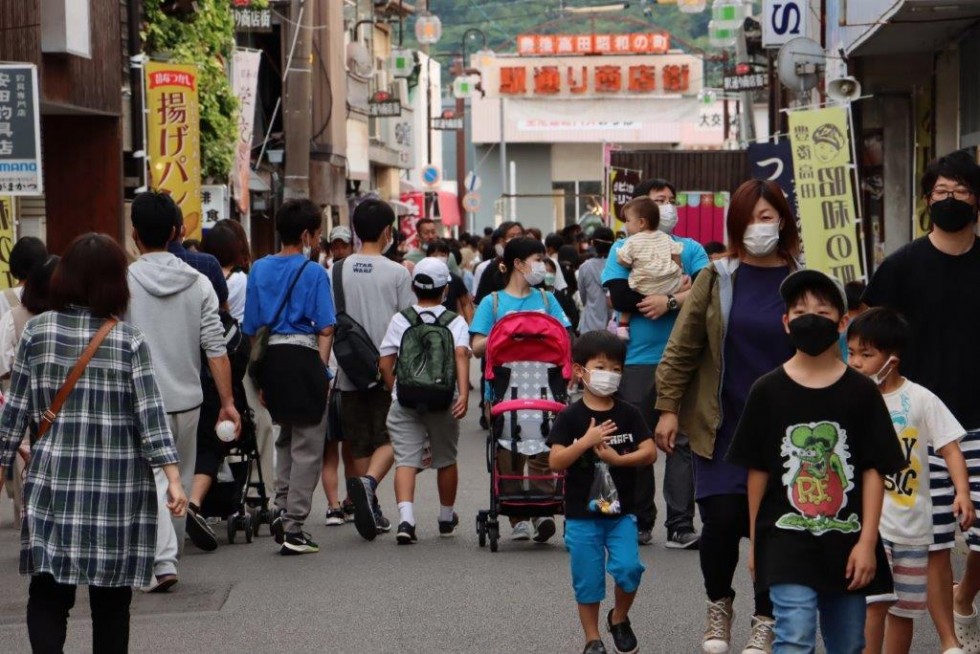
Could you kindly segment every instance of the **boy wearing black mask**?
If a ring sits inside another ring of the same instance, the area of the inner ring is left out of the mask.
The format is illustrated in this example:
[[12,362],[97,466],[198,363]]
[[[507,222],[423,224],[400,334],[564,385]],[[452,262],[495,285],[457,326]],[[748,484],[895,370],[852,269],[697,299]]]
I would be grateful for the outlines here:
[[846,326],[846,297],[841,283],[813,269],[790,274],[779,289],[787,308],[783,320],[796,353],[787,363],[759,379],[752,388],[728,454],[728,461],[749,468],[748,487],[751,547],[749,564],[759,590],[768,588],[773,603],[775,641],[773,651],[814,651],[818,623],[828,652],[857,652],[863,650],[867,594],[890,593],[893,582],[878,532],[884,494],[884,476],[904,469],[905,461],[884,402],[874,382],[842,363],[837,340]]
[[[902,313],[911,327],[909,346],[901,363],[901,374],[935,393],[967,431],[961,443],[972,484],[980,474],[980,405],[975,398],[976,375],[980,365],[980,341],[970,336],[980,322],[980,242],[975,235],[980,172],[971,154],[959,150],[931,162],[922,179],[921,190],[928,203],[933,229],[929,234],[910,243],[886,258],[871,280],[863,299],[868,306],[884,306]],[[950,552],[954,545],[956,524],[952,514],[953,492],[944,460],[930,452],[934,537],[929,556],[928,607],[945,650],[960,644],[968,654],[980,653],[980,625],[972,603],[980,587],[980,531],[974,526],[966,536],[970,550],[964,575],[954,594]],[[974,490],[971,499],[976,503],[980,497]]]

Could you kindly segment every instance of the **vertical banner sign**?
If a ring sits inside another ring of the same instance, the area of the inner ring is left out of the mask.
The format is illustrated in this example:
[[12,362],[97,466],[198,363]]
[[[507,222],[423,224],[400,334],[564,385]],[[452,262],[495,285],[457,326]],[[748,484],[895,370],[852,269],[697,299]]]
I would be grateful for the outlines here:
[[802,236],[808,268],[817,269],[844,282],[866,279],[858,230],[860,229],[854,194],[852,148],[847,107],[829,107],[820,109],[793,111],[789,113],[789,126],[796,180],[796,192]]
[[622,212],[624,205],[631,200],[636,187],[640,182],[641,171],[629,169],[610,167],[607,188],[608,189],[609,225],[614,232],[622,229],[624,219]]
[[926,199],[922,193],[919,185],[928,164],[934,157],[932,145],[933,137],[933,117],[932,94],[929,87],[918,87],[913,96],[915,110],[915,178],[911,181],[912,195],[914,202],[913,230],[912,235],[913,239],[921,237],[929,233],[931,226]]
[[238,140],[236,148],[235,169],[232,176],[232,187],[240,212],[244,214],[248,213],[250,208],[249,183],[258,75],[261,58],[261,53],[257,51],[237,50],[233,56],[232,71],[232,88],[239,102],[238,123]]
[[148,62],[145,67],[146,83],[147,131],[148,153],[151,188],[169,193],[182,209],[187,239],[200,239],[202,231],[200,132],[197,67],[193,65],[180,65],[161,62]]
[[0,193],[12,196],[35,196],[43,194],[41,147],[37,67],[29,64],[0,64]]
[[14,225],[15,221],[14,210],[15,203],[13,196],[0,196],[0,290],[12,288],[15,281],[10,271],[10,254],[13,246],[14,236]]
[[778,184],[785,194],[794,215],[798,215],[798,211],[794,184],[794,174],[792,148],[789,140],[783,139],[777,143],[750,143],[747,148],[747,156],[752,178],[774,181]]
[[681,192],[677,194],[678,223],[673,233],[678,236],[691,238],[703,245],[712,242],[727,243],[725,222],[731,195],[727,192]]

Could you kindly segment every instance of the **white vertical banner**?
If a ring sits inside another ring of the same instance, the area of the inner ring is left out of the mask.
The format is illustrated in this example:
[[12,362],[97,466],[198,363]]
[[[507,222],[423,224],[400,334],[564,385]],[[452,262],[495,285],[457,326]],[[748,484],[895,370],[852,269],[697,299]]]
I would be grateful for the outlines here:
[[232,187],[240,211],[244,214],[249,213],[249,182],[258,76],[261,57],[261,52],[253,50],[238,50],[233,54],[232,69],[232,89],[239,102],[238,123],[238,138],[234,171],[231,177]]

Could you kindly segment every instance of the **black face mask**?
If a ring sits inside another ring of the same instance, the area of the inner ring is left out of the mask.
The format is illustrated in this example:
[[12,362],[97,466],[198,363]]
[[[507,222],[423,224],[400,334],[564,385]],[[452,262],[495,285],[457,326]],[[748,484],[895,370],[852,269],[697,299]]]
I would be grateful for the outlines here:
[[815,314],[805,314],[789,322],[790,340],[794,347],[804,353],[811,356],[817,356],[823,353],[838,341],[839,335],[837,323],[829,318]]
[[949,197],[944,200],[932,204],[929,209],[930,216],[934,225],[944,232],[957,232],[968,226],[977,216],[977,209],[966,202]]

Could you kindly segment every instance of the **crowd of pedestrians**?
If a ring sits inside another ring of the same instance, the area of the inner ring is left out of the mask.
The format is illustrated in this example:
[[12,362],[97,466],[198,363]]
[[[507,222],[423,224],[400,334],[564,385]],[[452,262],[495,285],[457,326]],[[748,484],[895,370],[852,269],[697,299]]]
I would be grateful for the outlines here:
[[[587,654],[605,653],[600,622],[619,653],[638,651],[629,613],[645,570],[638,548],[651,543],[656,522],[654,460],[663,452],[666,547],[699,551],[706,605],[702,652],[724,654],[743,644],[742,654],[813,652],[819,627],[829,653],[910,652],[914,618],[929,612],[945,654],[980,653],[980,622],[973,604],[980,589],[980,529],[973,527],[980,477],[980,409],[969,382],[980,363],[980,344],[966,335],[980,320],[980,245],[976,233],[980,170],[969,155],[958,151],[931,163],[920,183],[934,229],[884,260],[865,287],[806,269],[797,222],[778,184],[748,180],[731,196],[725,246],[677,236],[676,188],[667,180],[648,179],[624,209],[625,233],[573,226],[546,236],[509,221],[483,234],[449,238],[428,218],[417,222],[418,243],[408,248],[389,203],[371,198],[356,204],[349,223],[323,234],[321,208],[306,200],[285,202],[275,218],[281,250],[253,262],[246,234],[237,221],[219,221],[198,244],[186,242],[181,211],[168,195],[149,191],[133,200],[134,261],[107,235],[87,234],[53,257],[38,239],[22,238],[8,257],[17,286],[0,294],[0,369],[5,401],[0,420],[0,476],[21,514],[21,572],[30,576],[27,629],[35,652],[62,651],[77,585],[90,586],[95,652],[127,651],[132,588],[167,593],[178,585],[185,538],[207,552],[219,546],[205,507],[231,446],[248,443],[262,464],[252,482],[272,495],[270,526],[281,555],[311,554],[320,550],[308,529],[315,491],[321,484],[327,499],[326,526],[352,525],[368,542],[392,531],[398,545],[413,545],[426,533],[453,538],[461,523],[456,507],[460,421],[478,405],[481,425],[491,426],[492,388],[471,386],[471,374],[501,319],[519,312],[546,313],[573,335],[571,386],[582,394],[548,423],[539,449],[497,448],[494,463],[512,491],[526,475],[531,492],[548,493],[554,473],[564,475],[564,517],[533,512],[510,516],[510,540],[544,543],[563,533]],[[737,573],[752,576],[755,610],[738,639],[733,608]],[[435,468],[439,507],[416,506],[418,472]],[[964,575],[954,586],[950,553],[960,530],[970,550]],[[606,571],[615,581],[614,602],[602,621]],[[739,571],[740,540],[750,539],[750,558]],[[394,467],[392,498],[381,485]]]

